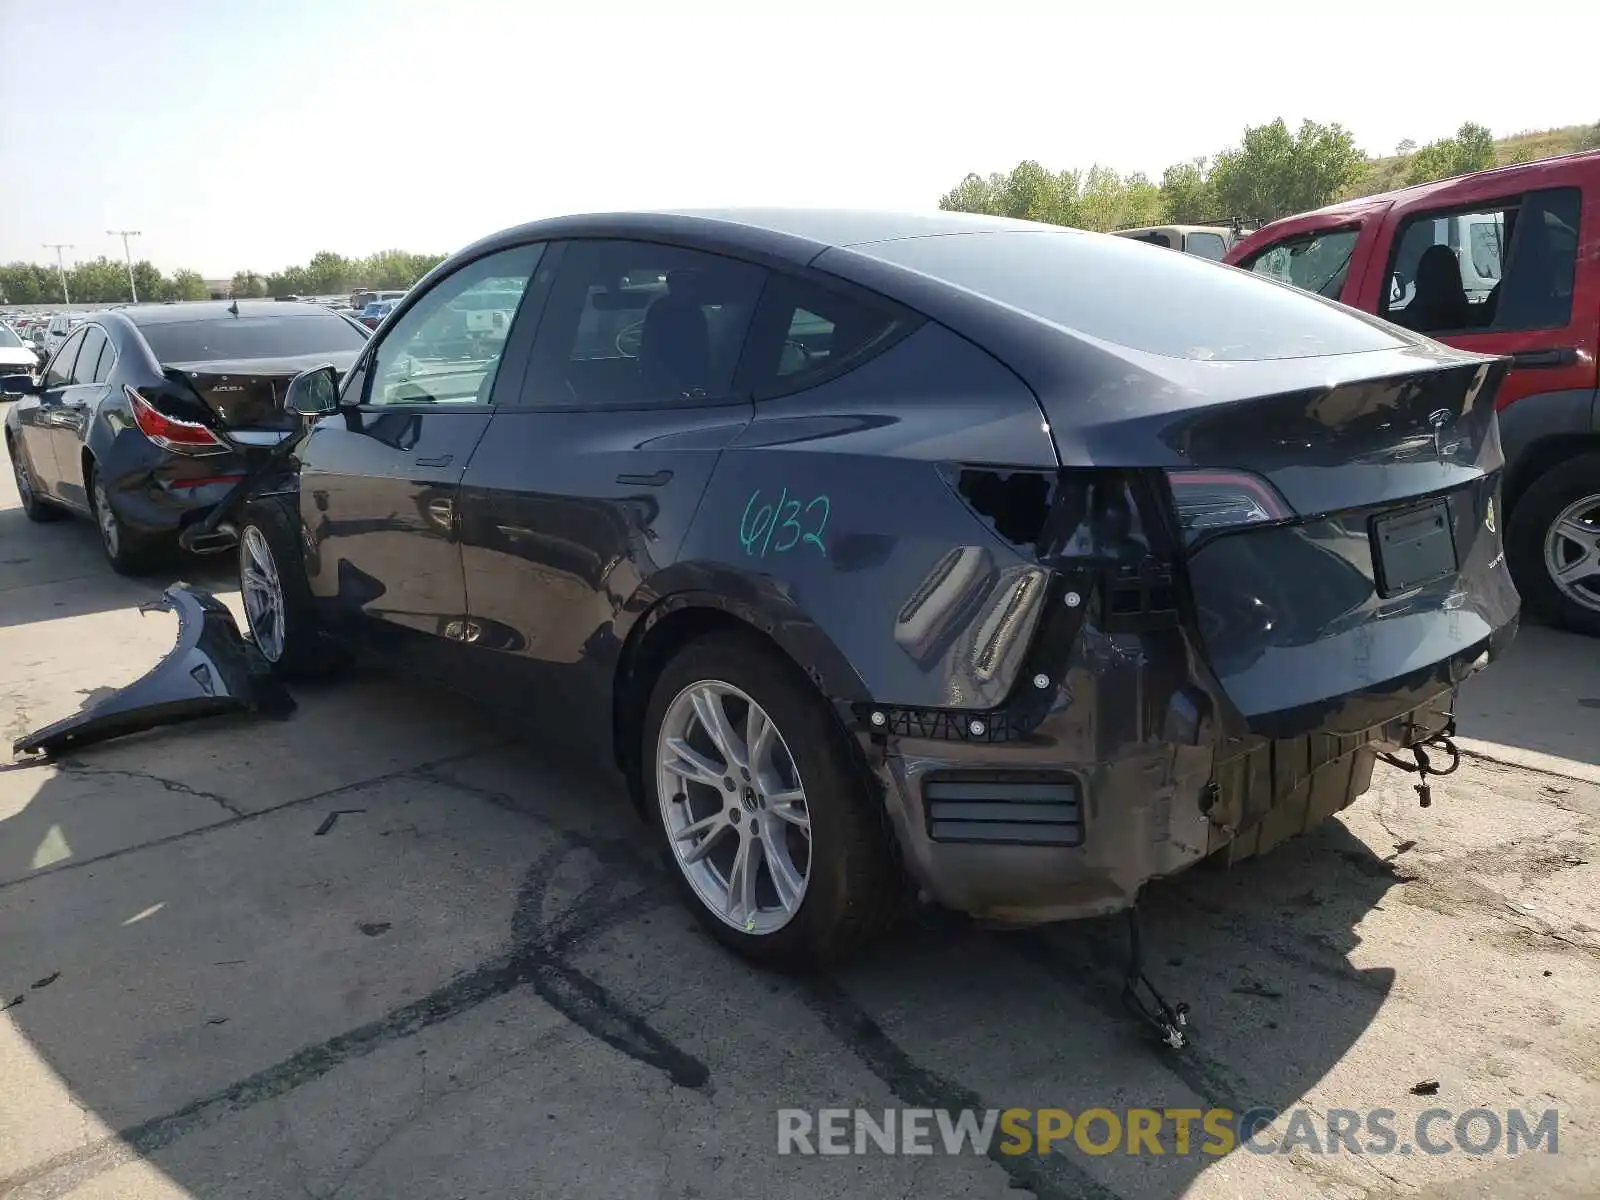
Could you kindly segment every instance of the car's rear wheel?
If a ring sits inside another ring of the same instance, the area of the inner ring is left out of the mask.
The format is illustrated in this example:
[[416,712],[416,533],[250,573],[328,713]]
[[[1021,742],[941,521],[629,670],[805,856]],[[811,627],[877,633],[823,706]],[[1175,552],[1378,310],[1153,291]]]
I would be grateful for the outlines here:
[[1600,454],[1584,454],[1565,461],[1538,478],[1520,495],[1507,523],[1506,548],[1511,573],[1529,607],[1547,619],[1574,631],[1600,637]]
[[885,823],[845,735],[822,698],[795,666],[751,636],[720,632],[692,642],[667,664],[654,686],[643,731],[644,789],[675,880],[692,910],[715,938],[746,957],[779,967],[810,967],[846,958],[889,925],[902,906]]
[[278,674],[287,678],[304,678],[327,673],[339,660],[321,634],[301,554],[297,514],[281,496],[249,501],[240,517],[238,562],[240,589],[249,633],[258,650]]
[[91,461],[86,466],[86,489],[89,495],[92,516],[99,532],[102,548],[113,570],[124,575],[140,575],[149,569],[159,549],[158,545],[133,533],[118,514],[97,464]]
[[38,489],[25,449],[8,436],[6,440],[7,450],[11,460],[16,486],[23,511],[30,520],[42,523],[61,519],[67,515],[65,511],[45,499]]

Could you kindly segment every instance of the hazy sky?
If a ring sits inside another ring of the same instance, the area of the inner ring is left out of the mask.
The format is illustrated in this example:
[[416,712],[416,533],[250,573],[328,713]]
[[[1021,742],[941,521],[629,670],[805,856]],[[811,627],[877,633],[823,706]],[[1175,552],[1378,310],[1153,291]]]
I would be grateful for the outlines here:
[[1370,153],[1446,135],[1467,119],[1504,133],[1600,119],[1600,86],[1590,65],[1600,41],[1600,0],[1350,0],[1341,4],[969,1],[965,3],[581,0],[560,4],[482,0],[0,0],[0,261],[51,259],[41,242],[74,242],[67,260],[122,253],[107,228],[142,229],[135,252],[167,270],[188,266],[210,277],[278,269],[324,248],[354,255],[385,248],[446,252],[503,226],[557,213],[670,205],[774,204],[928,208],[968,171],[1004,170],[1028,156],[1056,168],[1100,163],[1157,175],[1166,164],[1235,143],[1244,125],[1281,116],[1343,122]]

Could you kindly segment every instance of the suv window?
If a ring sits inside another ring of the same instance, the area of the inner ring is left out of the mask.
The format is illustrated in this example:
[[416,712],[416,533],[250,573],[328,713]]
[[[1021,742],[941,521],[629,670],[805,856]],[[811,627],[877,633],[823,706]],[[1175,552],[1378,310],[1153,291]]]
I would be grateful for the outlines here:
[[1388,286],[1378,314],[1423,333],[1559,328],[1570,322],[1581,196],[1576,187],[1541,191],[1468,211],[1428,211],[1408,218],[1398,232],[1389,268]]
[[1209,232],[1190,232],[1185,239],[1187,252],[1220,262],[1227,251],[1224,240],[1220,235]]
[[[542,243],[504,250],[474,261],[438,281],[410,307],[384,335],[374,350],[365,404],[382,406],[426,403],[488,403],[512,320],[542,255]],[[478,307],[483,295],[494,297],[490,309]],[[486,313],[497,319],[480,320]]]
[[742,381],[759,399],[802,389],[855,367],[892,342],[911,322],[883,301],[838,288],[775,272],[768,281],[745,352]]
[[761,267],[686,248],[643,242],[584,240],[568,245],[544,312],[524,393],[525,404],[556,408],[626,408],[719,401],[731,395],[735,370],[766,273]]
[[1360,229],[1347,228],[1302,234],[1285,239],[1255,254],[1240,264],[1250,271],[1332,299],[1338,299],[1343,290]]
[[76,331],[63,341],[51,360],[44,379],[44,386],[50,388],[66,386],[71,382],[73,376],[74,362],[84,339],[85,331],[81,329]]
[[854,251],[899,264],[991,298],[1064,329],[1147,354],[1201,361],[1250,361],[1295,359],[1397,348],[1404,344],[1378,322],[1351,314],[1339,306],[1282,288],[1187,253],[1157,254],[1126,239],[1064,230],[930,235],[869,244]]
[[96,325],[86,326],[81,349],[77,357],[72,376],[73,383],[79,385],[97,383],[97,369],[99,361],[107,347],[107,337],[102,328]]

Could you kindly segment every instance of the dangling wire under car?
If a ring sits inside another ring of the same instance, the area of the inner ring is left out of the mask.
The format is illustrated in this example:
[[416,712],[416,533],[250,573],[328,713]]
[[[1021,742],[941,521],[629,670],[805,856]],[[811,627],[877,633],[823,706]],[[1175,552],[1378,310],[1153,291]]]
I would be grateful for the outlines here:
[[[1460,752],[1453,739],[1456,729],[1453,715],[1442,731],[1406,748],[1414,755],[1415,763],[1408,763],[1391,754],[1380,752],[1377,756],[1389,764],[1409,773],[1419,774],[1420,779],[1413,789],[1418,793],[1420,808],[1432,807],[1431,789],[1428,783],[1428,776],[1444,776],[1454,773],[1460,766]],[[1426,751],[1431,747],[1450,756],[1448,766],[1436,766]]]

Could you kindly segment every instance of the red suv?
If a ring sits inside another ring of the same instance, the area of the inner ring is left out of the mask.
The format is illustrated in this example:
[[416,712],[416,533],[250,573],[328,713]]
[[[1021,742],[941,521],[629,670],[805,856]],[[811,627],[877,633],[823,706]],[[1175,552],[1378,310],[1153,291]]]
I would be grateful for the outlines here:
[[1269,224],[1232,248],[1223,261],[1343,302],[1465,350],[1508,356],[1513,365],[1496,398],[1506,465],[1501,491],[1508,566],[1529,608],[1568,628],[1600,636],[1600,264],[1600,150],[1513,166],[1361,198]]

